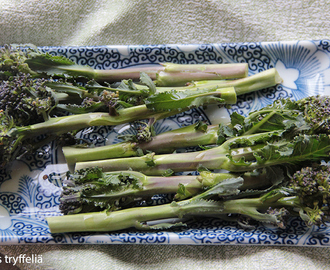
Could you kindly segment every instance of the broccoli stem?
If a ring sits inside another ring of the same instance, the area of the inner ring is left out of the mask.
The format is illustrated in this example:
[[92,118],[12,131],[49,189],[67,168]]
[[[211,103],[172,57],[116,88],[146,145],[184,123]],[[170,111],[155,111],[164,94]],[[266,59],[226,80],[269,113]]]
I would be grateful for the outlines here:
[[199,64],[185,65],[170,63],[164,63],[164,70],[157,73],[155,82],[157,86],[172,86],[183,85],[188,82],[193,81],[209,80],[213,80],[234,79],[247,77],[248,73],[248,67],[247,63],[227,64]]
[[[44,122],[31,125],[28,126],[16,127],[11,128],[6,134],[1,137],[1,149],[2,154],[0,167],[6,166],[8,162],[10,162],[18,157],[18,155],[24,147],[24,142],[29,139],[43,134],[52,135],[60,135],[69,132],[83,129],[84,128],[95,126],[112,125],[116,125],[125,123],[150,117],[156,120],[170,116],[179,112],[179,110],[175,110],[156,113],[154,111],[150,110],[144,105],[141,105],[121,110],[119,115],[113,116],[108,113],[89,113],[65,116],[61,117],[53,117]],[[11,147],[7,147],[8,144]]]
[[63,191],[60,200],[60,209],[63,214],[75,214],[83,212],[92,212],[92,209],[100,209],[117,210],[122,208],[126,208],[133,203],[158,194],[175,194],[174,200],[182,200],[194,196],[226,180],[241,177],[243,180],[243,185],[238,189],[243,190],[248,189],[250,194],[252,193],[251,189],[258,193],[264,189],[276,185],[284,180],[283,171],[279,168],[274,167],[245,173],[214,173],[207,171],[203,171],[198,175],[166,176],[147,176],[141,173],[134,171],[108,172],[104,172],[99,168],[89,168],[85,170],[80,170],[68,175],[63,184]]
[[144,67],[139,66],[137,67],[127,68],[123,69],[101,70],[96,70],[94,69],[91,78],[97,81],[102,82],[117,82],[122,80],[129,79],[136,81],[140,80],[140,76],[141,72],[145,72],[152,80],[156,80],[156,74],[164,69],[162,66],[156,66]]
[[[241,183],[237,177],[236,179],[228,179],[217,185],[211,189],[195,196],[190,199],[163,205],[131,208],[112,212],[106,211],[72,215],[49,217],[47,220],[51,233],[99,231],[116,231],[130,228],[145,229],[151,229],[154,227],[147,224],[147,222],[173,218],[179,218],[197,216],[201,217],[206,216],[220,217],[229,214],[238,214],[247,216],[257,221],[281,225],[282,220],[276,215],[270,214],[266,212],[269,207],[274,207],[283,206],[279,200],[285,195],[282,195],[274,200],[265,200],[263,196],[256,198],[249,198],[215,201],[207,199],[211,196],[215,194],[211,191],[224,186],[218,193],[218,195],[228,192],[233,194],[235,186],[238,187]],[[232,182],[231,190],[225,185]]]
[[91,68],[87,66],[73,65],[59,66],[58,68],[69,75],[76,76],[82,76],[100,82],[117,82],[122,80],[129,79],[137,82],[140,78],[140,73],[145,72],[152,80],[156,80],[156,84],[164,86],[184,85],[186,83],[195,80],[207,80],[241,78],[247,76],[248,69],[248,65],[244,63],[224,64],[208,64],[204,65],[194,64],[179,64],[165,63],[165,64],[149,66],[146,67],[142,66],[118,69],[106,70],[99,70]]
[[[115,159],[102,160],[82,162],[77,162],[75,168],[77,170],[97,166],[101,167],[106,171],[119,171],[133,169],[131,170],[140,171],[148,175],[162,175],[166,173],[166,171],[170,169],[175,172],[194,171],[200,166],[206,167],[210,170],[223,169],[236,172],[248,170],[250,166],[247,165],[243,166],[235,166],[227,156],[227,151],[220,147],[217,147],[212,149],[196,152],[173,154],[156,155],[150,154],[140,157],[119,158]],[[248,152],[251,154],[254,152],[250,151]]]
[[[280,201],[272,203],[265,202],[260,198],[255,198],[237,199],[221,201],[213,201],[197,200],[198,196],[196,196],[191,199],[173,203],[155,206],[141,207],[132,208],[110,212],[105,211],[63,216],[48,217],[47,220],[51,233],[99,231],[107,231],[105,232],[116,231],[130,228],[143,229],[152,229],[152,226],[148,226],[147,222],[171,218],[196,217],[221,217],[229,214],[233,215],[237,214],[249,217],[259,222],[271,223],[280,227],[284,227],[282,217],[275,214],[267,213],[268,208],[288,206]],[[288,199],[296,201],[297,197],[291,197]]]
[[[177,192],[180,184],[184,185],[187,192],[187,196],[200,192],[203,187],[201,180],[198,180],[198,177],[190,175],[184,176],[171,176],[167,177],[159,176],[148,176],[141,174],[144,178],[143,186],[141,189],[125,191],[121,194],[115,195],[116,197],[129,196],[133,195],[136,196],[152,196],[159,193],[166,194],[173,194]],[[225,179],[229,177],[229,175],[225,175],[219,176],[217,180],[220,181],[220,178]],[[127,171],[126,173],[132,173]],[[115,171],[111,173],[116,173]],[[208,184],[211,185],[211,183]]]
[[[282,82],[282,79],[275,68],[269,69],[250,76],[235,80],[223,80],[217,81],[219,80],[211,81],[213,80],[205,81],[199,81],[192,79],[193,83],[191,85],[183,87],[176,87],[176,90],[182,90],[191,89],[189,90],[197,89],[201,87],[207,87],[207,86],[211,87],[216,85],[218,88],[225,87],[235,87],[235,90],[239,96],[240,95],[260,90],[274,86]],[[172,89],[171,87],[157,87],[158,92],[168,91]]]
[[104,171],[133,170],[140,171],[148,175],[161,175],[169,169],[175,172],[194,171],[202,166],[210,170],[223,169],[233,172],[251,171],[255,169],[282,164],[296,164],[305,161],[310,161],[324,159],[326,162],[329,158],[330,144],[330,136],[324,134],[316,135],[294,135],[286,134],[286,137],[280,132],[275,131],[250,135],[240,136],[229,139],[219,146],[204,151],[172,154],[156,155],[152,153],[139,157],[122,158],[76,163],[76,169],[80,169],[88,167],[102,167]]
[[[201,104],[205,105],[217,103],[221,102],[227,104],[231,104],[236,102],[237,95],[233,87],[228,88],[220,89],[208,89],[191,97],[192,101],[185,102],[180,106],[176,106],[168,108],[169,104],[162,105],[160,111],[156,111],[148,107],[148,105],[140,105],[118,110],[117,115],[110,115],[107,113],[89,113],[49,118],[46,122],[34,124],[34,125],[19,127],[11,129],[8,134],[10,136],[22,136],[30,137],[47,133],[56,134],[62,134],[70,131],[79,130],[87,127],[96,126],[118,125],[144,119],[152,118],[156,121],[163,118],[173,115],[185,110],[188,110],[196,106],[193,100],[201,97]],[[166,109],[163,108],[167,105]]]
[[[68,177],[64,182],[63,192],[60,201],[60,209],[65,214],[76,213],[90,211],[91,207],[97,206],[103,209],[107,209],[111,210],[125,207],[135,201],[144,199],[159,194],[175,194],[175,200],[181,200],[190,197],[202,192],[204,189],[209,188],[229,178],[239,177],[239,174],[227,173],[220,173],[216,174],[207,172],[203,172],[197,176],[190,175],[182,176],[171,176],[167,177],[157,176],[147,176],[141,173],[133,171],[109,172],[104,173],[98,168],[94,168],[75,172]],[[259,178],[266,176],[263,173],[258,177],[259,186],[264,186],[270,183],[266,180],[264,181]],[[247,182],[245,186],[250,186],[251,178],[247,175]],[[95,171],[100,176],[94,178]],[[86,179],[86,177],[94,177],[90,179]]]
[[212,73],[227,79],[232,79],[240,77],[246,77],[248,74],[248,63],[216,64],[186,64],[166,63],[160,64],[165,68],[164,71],[167,72],[183,72],[190,73],[188,72],[207,73]]
[[79,130],[84,128],[93,126],[112,125],[116,125],[151,117],[158,119],[177,113],[177,111],[156,113],[150,110],[144,105],[140,105],[120,110],[119,115],[113,116],[108,113],[90,113],[51,118],[45,122],[32,125],[24,127],[19,127],[11,131],[10,135],[15,135],[17,134],[24,135],[27,137],[32,137],[38,135],[50,133],[55,134],[62,134],[70,131]]
[[114,158],[138,156],[141,155],[141,149],[145,154],[147,150],[157,153],[172,153],[175,149],[193,146],[214,144],[217,142],[218,134],[218,125],[209,125],[205,131],[196,130],[196,125],[191,125],[186,127],[181,128],[162,133],[153,137],[151,141],[147,142],[125,142],[114,144],[98,147],[83,148],[71,146],[67,146],[62,148],[66,160],[69,164],[86,161],[91,161]]
[[[222,212],[221,202],[207,201],[203,198],[208,198],[214,194],[207,191],[190,199],[163,205],[132,208],[110,212],[109,211],[95,212],[90,213],[50,217],[47,220],[51,233],[90,231],[115,231],[133,227],[139,228],[150,229],[151,227],[145,224],[145,222],[170,218],[181,217],[185,215],[194,215],[207,212],[217,213]],[[216,185],[218,194],[230,195],[237,193],[237,189],[242,183],[242,178],[230,178]]]
[[136,147],[137,143],[131,142],[124,142],[121,143],[103,146],[97,147],[88,147],[84,148],[72,146],[66,146],[62,147],[62,150],[67,163],[69,164],[73,164],[77,162],[80,162],[93,160],[108,159],[122,157],[126,157],[139,156],[138,151]]
[[[125,196],[152,196],[159,193],[168,194],[172,194],[177,192],[180,184],[185,185],[186,191],[190,194],[195,194],[202,190],[203,187],[211,186],[217,183],[230,177],[233,177],[237,175],[223,173],[212,177],[212,181],[210,181],[210,176],[208,182],[203,184],[203,176],[195,176],[191,175],[181,176],[171,176],[167,177],[161,176],[147,176],[141,173],[132,171],[128,171],[119,173],[126,174],[138,178],[142,186],[136,189],[133,188],[124,190],[124,191],[115,192],[109,195],[111,197],[117,197],[119,198]],[[115,175],[119,172],[107,172],[105,176]]]
[[100,212],[95,212],[80,214],[60,216],[51,217],[47,218],[48,225],[50,229],[51,233],[78,232],[97,231],[115,231],[135,227],[140,227],[142,222],[150,220],[156,220],[177,217],[180,212],[181,208],[174,208],[169,205],[161,205],[161,206],[130,208],[122,210],[111,212],[104,211]]
[[3,63],[0,69],[4,71],[5,76],[14,75],[20,72],[29,73],[36,77],[42,77],[53,74],[60,75],[67,75],[75,77],[83,77],[96,80],[102,82],[115,82],[127,79],[139,80],[140,76],[140,72],[146,72],[154,81],[159,72],[166,72],[171,74],[180,75],[186,82],[192,80],[190,73],[194,73],[201,79],[207,78],[211,75],[216,78],[237,78],[246,77],[248,72],[248,65],[245,63],[221,64],[174,64],[170,63],[156,64],[148,66],[143,65],[132,67],[119,69],[105,70],[98,70],[86,65],[80,65],[63,56],[55,56],[48,53],[41,52],[36,46],[25,46],[24,52],[19,48],[12,46],[6,46],[0,50],[0,59]]
[[[133,170],[142,172],[148,175],[161,175],[170,169],[175,172],[192,171],[196,171],[200,165],[210,170],[223,169],[234,172],[237,172],[256,169],[249,163],[236,165],[235,160],[238,162],[244,156],[245,161],[254,160],[254,152],[265,145],[264,144],[252,146],[242,147],[238,149],[231,150],[230,145],[237,140],[244,138],[242,135],[239,139],[235,138],[229,139],[221,145],[207,150],[195,152],[157,155],[153,153],[138,157],[120,158],[101,160],[82,162],[77,162],[75,166],[76,170],[84,169],[90,167],[101,167],[105,171],[119,171],[131,169]],[[250,138],[260,138],[266,134],[249,135]],[[227,156],[230,154],[232,155],[232,160]]]
[[[43,134],[54,135],[58,135],[73,131],[80,130],[87,127],[98,126],[117,125],[144,119],[151,119],[155,121],[201,105],[214,104],[231,104],[236,102],[236,90],[232,87],[218,90],[216,89],[208,89],[199,92],[189,93],[179,97],[174,95],[170,96],[171,102],[158,98],[145,105],[134,106],[116,111],[114,116],[107,113],[88,113],[58,117],[49,118],[47,121],[27,126],[21,126],[17,127],[7,126],[0,139],[1,140],[0,149],[2,153],[2,166],[16,158],[15,154],[21,151],[20,147],[23,148],[24,140]],[[4,112],[0,110],[0,116],[8,123],[12,123],[10,117]],[[13,145],[13,141],[17,140],[20,137],[20,143]]]
[[[68,215],[64,216],[48,217],[47,220],[51,233],[78,232],[99,231],[104,232],[117,231],[130,228],[145,229],[151,229],[151,226],[147,226],[147,222],[172,218],[181,218],[187,216],[213,216],[238,213],[251,216],[262,221],[268,221],[269,219],[262,214],[255,210],[254,205],[259,205],[256,199],[251,199],[250,206],[243,205],[236,201],[230,202],[213,202],[213,204],[204,206],[203,202],[192,204],[190,200],[187,200],[175,203],[155,206],[132,208],[111,212],[104,211],[100,212],[94,212],[83,214]],[[243,203],[247,203],[247,198]]]

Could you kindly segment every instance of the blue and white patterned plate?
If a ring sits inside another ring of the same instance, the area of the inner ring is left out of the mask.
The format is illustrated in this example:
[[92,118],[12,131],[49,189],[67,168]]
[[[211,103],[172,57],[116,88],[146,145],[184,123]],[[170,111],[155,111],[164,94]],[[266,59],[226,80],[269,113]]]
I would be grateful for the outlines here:
[[[132,229],[116,233],[90,233],[50,234],[45,217],[60,214],[58,208],[62,179],[68,168],[64,161],[61,151],[54,142],[39,149],[35,154],[27,156],[24,160],[16,161],[11,170],[0,171],[0,240],[2,244],[46,243],[50,244],[61,243],[102,243],[107,244],[116,243],[199,244],[249,244],[315,246],[330,246],[330,229],[324,226],[307,228],[300,219],[292,219],[286,229],[280,229],[269,226],[260,226],[252,230],[244,230],[232,223],[215,219],[203,219],[189,223],[186,227],[168,231],[143,232]],[[150,65],[162,62],[189,63],[217,63],[246,62],[249,66],[249,75],[271,68],[276,67],[284,80],[282,84],[274,88],[267,89],[240,97],[236,105],[232,106],[229,112],[236,111],[244,115],[271,103],[276,99],[288,97],[298,99],[311,95],[330,93],[330,40],[304,41],[289,42],[189,45],[124,46],[78,47],[43,47],[42,50],[68,57],[80,64],[86,64],[98,69],[112,69],[143,65]],[[228,111],[214,110],[204,111],[200,109],[195,109],[158,122],[155,129],[158,133],[183,126],[192,124],[201,119],[213,124]],[[100,127],[78,135],[101,145],[117,142],[117,135],[132,132],[128,125],[113,127]],[[155,198],[155,203],[166,202],[166,197],[160,195]]]

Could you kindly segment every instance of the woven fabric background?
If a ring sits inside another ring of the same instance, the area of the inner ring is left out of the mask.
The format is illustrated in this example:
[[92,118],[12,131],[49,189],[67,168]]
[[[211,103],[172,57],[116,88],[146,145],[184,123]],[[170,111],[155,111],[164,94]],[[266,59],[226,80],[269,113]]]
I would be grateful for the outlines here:
[[[303,40],[329,39],[330,35],[330,0],[233,0],[229,1],[221,0],[58,0],[0,0],[0,44],[19,43],[31,43],[40,46],[83,45],[169,44],[208,43]],[[21,269],[155,269],[307,269],[328,269],[330,262],[330,250],[326,248],[289,247],[237,246],[190,246],[130,245],[20,245],[16,246],[0,246],[0,255],[17,256],[21,254],[43,254],[43,264],[15,265]],[[15,269],[2,264],[0,269]]]
[[318,39],[327,38],[330,27],[330,5],[328,0],[233,0],[229,1],[221,0],[79,0],[0,0],[0,7],[1,20],[0,25],[0,41],[8,43],[31,43],[42,46],[47,45],[100,45],[123,44],[210,43],[260,41],[275,41],[305,39]]

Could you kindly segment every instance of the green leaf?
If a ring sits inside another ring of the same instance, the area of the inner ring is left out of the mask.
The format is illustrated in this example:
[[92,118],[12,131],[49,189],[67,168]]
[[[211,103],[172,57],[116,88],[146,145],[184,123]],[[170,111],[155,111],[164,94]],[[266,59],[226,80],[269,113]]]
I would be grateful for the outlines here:
[[137,172],[103,172],[101,168],[94,167],[92,168],[77,171],[73,173],[68,173],[68,178],[64,184],[63,192],[60,199],[61,205],[70,208],[69,212],[73,213],[93,211],[97,211],[97,209],[106,209],[109,211],[117,210],[134,202],[135,198],[136,197],[127,195],[129,192],[140,191],[142,188],[145,180],[145,176]]
[[180,183],[179,186],[178,191],[177,189],[177,194],[175,196],[180,198],[184,198],[186,197],[186,193],[187,193],[185,185],[184,185]]
[[323,134],[319,135],[301,135],[294,137],[292,141],[278,141],[270,143],[264,147],[260,149],[255,152],[256,163],[261,164],[265,164],[274,165],[284,163],[292,164],[296,164],[303,161],[310,161],[322,160],[329,161],[330,145],[330,136]]
[[200,194],[193,197],[192,199],[206,199],[210,197],[215,195],[220,196],[224,196],[235,195],[239,193],[239,187],[242,186],[244,179],[241,177],[235,177],[233,178],[229,178],[222,181],[214,185],[214,186]]
[[71,96],[75,96],[74,95],[81,97],[79,98],[84,98],[84,97],[87,92],[87,90],[82,87],[74,85],[70,83],[67,83],[59,81],[46,81],[45,84],[47,86],[56,91],[56,92],[65,93]]
[[284,174],[283,168],[277,167],[278,166],[274,166],[270,167],[267,167],[263,168],[260,170],[256,170],[252,172],[248,173],[252,176],[257,177],[263,177],[274,186],[276,186],[282,183],[286,178]]
[[201,121],[198,121],[195,125],[195,130],[198,131],[206,132],[208,127],[208,126],[205,122]]
[[294,102],[289,99],[281,99],[257,111],[250,113],[248,117],[246,117],[244,121],[243,128],[244,134],[249,134],[256,133],[265,132],[284,129],[289,130],[297,129],[297,133],[301,133],[310,129],[309,125],[305,120],[304,111],[299,109],[298,105]]
[[154,161],[154,157],[155,153],[150,153],[146,155],[145,156],[145,160],[146,158],[145,163],[150,167],[152,167],[156,165]]
[[119,101],[116,103],[122,107],[120,108],[129,108],[135,106],[132,104],[128,103],[124,101],[119,100]]
[[126,94],[127,95],[140,95],[146,97],[150,95],[149,91],[146,89],[140,88],[139,90],[136,86],[133,82],[133,81],[129,79],[130,80],[125,80],[121,81],[121,82],[117,88],[113,88],[110,90],[115,90],[119,92],[120,95]]
[[41,73],[46,73],[50,75],[58,74],[62,74],[66,72],[64,71],[63,71],[62,67],[73,66],[78,67],[76,68],[81,68],[81,66],[77,65],[75,65],[75,63],[69,59],[63,56],[55,56],[48,53],[36,53],[30,58],[25,61],[33,71]]
[[97,111],[101,108],[104,107],[104,103],[102,102],[93,102],[92,104],[86,105],[67,104],[57,104],[55,108],[60,109],[70,113],[77,114],[81,114],[93,112]]
[[207,91],[203,90],[191,90],[179,91],[173,90],[165,92],[158,93],[151,96],[146,99],[146,104],[147,108],[153,110],[157,112],[161,112],[175,110],[181,111],[182,110],[198,107],[205,104],[216,103],[221,103],[219,104],[225,103],[225,100],[219,97],[221,92],[216,92],[212,89]]
[[234,112],[230,115],[231,121],[232,126],[241,125],[239,126],[244,126],[244,120],[245,120],[244,116],[241,115],[236,112]]
[[149,92],[151,95],[156,94],[157,91],[156,86],[149,76],[145,72],[141,72],[140,75],[140,82],[145,85],[149,88]]
[[269,204],[277,202],[280,199],[284,197],[286,197],[290,195],[290,189],[284,188],[286,187],[282,187],[272,190],[265,194],[260,197],[260,199],[263,203],[267,203]]
[[239,193],[238,187],[239,188],[243,183],[244,179],[241,177],[238,177],[234,178],[229,178],[221,182],[205,192],[206,194],[211,195],[226,196],[235,194]]
[[209,171],[206,167],[200,164],[199,164],[197,168],[197,171],[200,172]]
[[122,80],[118,87],[116,88],[126,90],[131,90],[136,91],[137,89],[134,84],[132,80],[130,79],[128,80]]
[[167,177],[172,176],[174,173],[175,172],[171,169],[167,169],[162,175],[162,176]]
[[86,83],[85,87],[89,92],[93,93],[97,93],[98,95],[102,93],[102,91],[107,90],[109,90],[109,87],[104,86],[100,84],[94,80],[92,80],[94,79],[90,80]]
[[171,205],[173,208],[178,207],[180,208],[179,217],[179,218],[183,218],[186,215],[192,216],[196,215],[200,215],[204,213],[212,212],[213,214],[215,213],[222,214],[220,213],[224,210],[223,203],[220,201],[208,200],[201,198],[196,198],[196,196],[192,198],[191,199],[176,203],[177,202],[172,202]]
[[252,163],[252,161],[246,161],[245,157],[241,157],[239,160],[235,159],[234,159],[232,155],[229,155],[227,156],[230,161],[231,161],[232,165],[239,167],[246,168],[244,167],[249,167]]
[[229,149],[232,149],[246,147],[255,145],[260,144],[268,143],[273,141],[277,141],[284,138],[285,135],[285,131],[275,131],[271,132],[261,133],[250,135],[240,136],[229,139],[226,143],[228,142]]
[[206,150],[216,147],[214,146],[210,146],[198,145],[198,147],[202,150]]
[[115,94],[116,102],[115,100],[116,106],[116,110],[121,110],[119,109],[127,108],[138,105],[144,104],[144,98],[150,95],[148,89],[138,89],[131,80],[122,80],[118,87],[114,88],[109,85],[105,86],[101,85],[93,80],[85,86],[90,92],[96,92],[102,96],[108,96],[108,93],[112,93]]
[[220,125],[219,123],[218,135],[217,144],[220,145],[226,141],[229,137],[233,137],[235,135],[233,129],[232,129],[226,125],[221,123]]

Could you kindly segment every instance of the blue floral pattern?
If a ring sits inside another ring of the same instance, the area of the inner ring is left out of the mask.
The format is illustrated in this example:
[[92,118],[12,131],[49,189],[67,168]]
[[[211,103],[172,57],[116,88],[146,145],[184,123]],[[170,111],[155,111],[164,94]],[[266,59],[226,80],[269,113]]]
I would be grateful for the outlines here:
[[[326,226],[308,228],[299,218],[292,218],[286,230],[264,225],[250,230],[240,228],[234,223],[217,219],[202,219],[189,222],[186,227],[173,229],[168,231],[143,232],[132,229],[113,233],[90,233],[50,234],[45,217],[60,214],[58,207],[62,180],[68,168],[58,147],[53,142],[40,148],[36,153],[16,162],[10,170],[0,171],[0,241],[4,244],[31,243],[45,243],[49,244],[60,243],[96,243],[109,244],[113,243],[160,244],[231,244],[321,246],[330,246],[330,229]],[[284,83],[275,87],[239,97],[238,102],[230,108],[228,112],[236,111],[241,114],[245,115],[278,99],[287,97],[298,99],[309,95],[330,94],[330,40],[315,41],[256,43],[239,43],[192,45],[117,46],[83,47],[42,47],[41,49],[55,55],[64,55],[79,64],[88,65],[97,69],[113,69],[144,65],[151,65],[163,62],[186,63],[224,63],[241,62],[248,63],[250,75],[276,66]],[[113,127],[101,127],[82,130],[77,137],[94,142],[98,146],[120,141],[117,136],[135,133],[130,124]],[[155,132],[159,133],[195,123],[200,120],[212,123],[206,111],[200,107],[159,121],[155,126]],[[168,196],[159,194],[146,204],[168,203]]]

